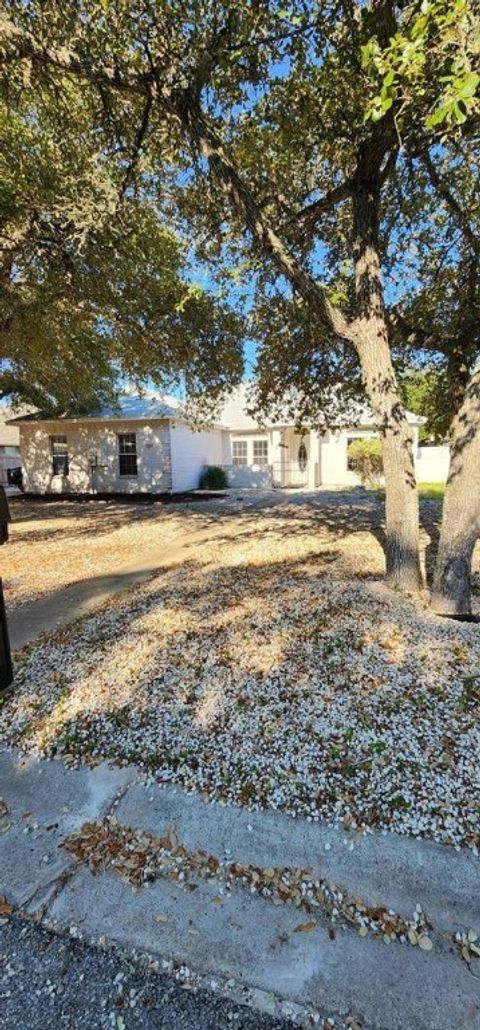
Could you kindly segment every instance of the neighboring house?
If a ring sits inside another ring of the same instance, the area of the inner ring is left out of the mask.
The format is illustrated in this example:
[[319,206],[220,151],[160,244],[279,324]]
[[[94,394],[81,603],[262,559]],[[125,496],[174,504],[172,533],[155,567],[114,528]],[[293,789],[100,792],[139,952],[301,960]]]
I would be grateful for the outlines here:
[[1,406],[0,409],[0,485],[7,486],[7,469],[20,466],[21,462],[20,453],[20,435],[18,426],[10,424],[10,420],[13,418],[15,413],[9,408]]
[[[230,395],[213,427],[197,432],[190,428],[178,400],[150,392],[139,395],[131,391],[122,397],[118,411],[107,410],[97,415],[47,420],[36,414],[14,420],[20,431],[24,489],[33,493],[174,493],[196,489],[204,465],[220,465],[226,469],[231,487],[303,487],[312,489],[322,485],[356,485],[360,479],[349,466],[348,445],[352,439],[376,435],[373,416],[359,407],[350,427],[337,432],[309,430],[299,435],[292,424],[277,423],[260,426],[246,412],[248,384],[244,384]],[[415,440],[415,453],[422,470],[421,479],[439,479],[427,470],[428,460],[420,455],[429,448],[418,448],[418,431],[423,419],[408,413]]]

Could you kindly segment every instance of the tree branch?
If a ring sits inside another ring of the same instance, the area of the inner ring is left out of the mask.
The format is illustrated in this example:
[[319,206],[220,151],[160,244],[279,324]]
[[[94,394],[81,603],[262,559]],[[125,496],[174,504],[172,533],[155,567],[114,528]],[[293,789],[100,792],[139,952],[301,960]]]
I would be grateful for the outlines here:
[[251,234],[264,253],[273,260],[279,272],[289,280],[292,286],[316,313],[325,330],[352,343],[356,343],[356,332],[340,310],[331,304],[324,290],[290,252],[277,235],[226,153],[216,131],[201,109],[197,99],[190,91],[184,90],[175,97],[172,93],[167,101],[172,111],[176,113],[186,134],[197,147],[218,182],[234,211],[241,216]]
[[135,137],[132,154],[124,176],[123,180],[119,193],[119,202],[123,199],[128,188],[132,181],[148,129],[151,110],[153,102],[153,98],[151,92],[147,97],[144,107],[140,124]]
[[447,341],[442,341],[432,333],[425,330],[417,326],[413,327],[397,308],[393,308],[386,312],[387,323],[390,331],[401,336],[404,343],[417,349],[421,349],[445,353],[448,348]]
[[344,200],[348,199],[351,193],[352,182],[350,178],[330,190],[322,197],[308,204],[293,216],[292,221],[300,221],[304,222],[306,231],[312,231],[319,216],[323,213]]
[[198,99],[198,89],[176,89],[170,75],[163,82],[158,67],[147,74],[128,75],[108,66],[94,67],[64,47],[46,47],[37,43],[34,37],[3,20],[0,24],[0,33],[4,60],[29,58],[41,64],[82,78],[96,85],[130,93],[152,95],[163,111],[177,118],[186,135],[198,148],[235,212],[239,214],[264,254],[273,260],[279,272],[289,280],[293,289],[297,291],[315,312],[324,330],[357,345],[357,332],[339,310],[331,304],[324,289],[297,260],[282,242],[264,215],[225,151],[216,131],[201,109]]
[[427,149],[420,157],[427,171],[433,186],[437,189],[440,195],[450,209],[458,224],[467,242],[476,256],[480,258],[480,240],[472,228],[466,213],[460,204],[438,172],[431,158],[430,154]]

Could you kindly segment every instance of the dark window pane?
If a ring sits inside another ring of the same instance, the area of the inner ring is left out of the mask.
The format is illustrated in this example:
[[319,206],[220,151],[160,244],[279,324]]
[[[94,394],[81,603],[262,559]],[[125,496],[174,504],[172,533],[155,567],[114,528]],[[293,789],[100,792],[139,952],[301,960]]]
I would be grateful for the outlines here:
[[120,476],[137,476],[137,458],[136,454],[119,454],[119,468]]
[[67,437],[58,435],[50,437],[50,446],[52,457],[52,467],[53,475],[60,475],[67,476],[69,473],[69,467],[68,446]]

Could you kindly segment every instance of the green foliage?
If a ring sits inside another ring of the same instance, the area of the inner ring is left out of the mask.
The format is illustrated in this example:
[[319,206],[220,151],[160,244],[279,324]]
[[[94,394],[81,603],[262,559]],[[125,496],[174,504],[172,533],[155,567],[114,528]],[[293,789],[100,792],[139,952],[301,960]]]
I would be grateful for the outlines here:
[[379,482],[383,474],[383,461],[381,441],[377,438],[352,439],[348,445],[348,457],[349,467],[359,475],[363,486],[368,487],[375,487]]
[[[38,0],[7,0],[0,33],[4,62],[1,81],[5,106],[4,148],[13,156],[4,164],[0,185],[0,225],[8,226],[1,244],[17,239],[23,289],[11,278],[1,304],[18,303],[18,332],[5,337],[11,352],[19,339],[12,361],[22,383],[34,364],[33,387],[54,398],[61,384],[72,382],[72,396],[91,383],[108,391],[113,367],[136,376],[181,377],[196,394],[205,386],[213,395],[240,378],[242,337],[247,331],[260,342],[258,403],[263,413],[279,406],[286,387],[296,402],[296,417],[321,425],[339,417],[339,396],[358,397],[361,386],[357,356],[340,333],[326,331],[295,284],[280,274],[253,231],[257,219],[241,214],[232,202],[237,190],[209,173],[194,117],[197,104],[206,125],[216,133],[240,183],[245,184],[263,218],[309,277],[325,288],[330,303],[349,321],[361,316],[352,260],[355,235],[352,198],[366,183],[357,173],[361,156],[382,156],[370,186],[379,191],[378,252],[389,299],[417,329],[433,331],[428,349],[410,333],[392,337],[396,368],[437,361],[448,384],[448,416],[458,407],[458,391],[479,355],[478,260],[465,234],[465,222],[478,239],[478,158],[475,152],[475,119],[478,108],[478,19],[473,0],[430,0],[376,4],[354,2],[313,6],[304,0],[255,4],[242,0],[164,0],[157,4],[82,0],[46,5]],[[175,226],[188,243],[188,256],[221,285],[223,298],[248,299],[249,319],[242,326],[216,297],[189,288],[193,268],[184,271],[187,256],[165,225]],[[341,199],[311,213],[311,207],[346,183]],[[467,356],[460,373],[451,359],[453,349]],[[120,195],[126,220],[116,230]],[[68,281],[68,261],[83,274]],[[430,157],[437,180],[426,172],[424,157]],[[37,211],[47,211],[46,224],[38,224]],[[73,58],[75,76],[64,70]],[[56,400],[68,406],[71,395]]]
[[419,443],[429,443],[440,444],[446,442],[453,413],[448,400],[449,385],[445,369],[440,366],[431,365],[424,368],[408,370],[400,381],[403,398],[406,408],[413,413],[424,416],[427,420],[419,429]]
[[[194,281],[186,247],[160,217],[153,202],[152,181],[142,155],[136,151],[138,98],[120,104],[104,121],[100,115],[96,90],[64,77],[58,86],[40,81],[29,61],[9,67],[0,79],[0,395],[29,402],[48,412],[74,414],[114,404],[119,375],[140,381],[151,378],[160,388],[180,384],[195,392],[207,387],[214,392],[239,381],[242,371],[242,326],[232,308]],[[113,138],[117,130],[124,134],[120,148]]]
[[422,106],[424,124],[427,129],[453,130],[480,111],[478,61],[480,53],[480,33],[478,13],[472,0],[422,0],[421,6],[406,3],[404,16],[386,47],[381,45],[377,36],[373,35],[362,48],[362,67],[378,84],[378,90],[372,98],[366,114],[373,122],[381,120],[394,103],[398,104],[400,118],[414,104]]
[[221,466],[205,466],[201,474],[199,484],[199,489],[206,490],[222,490],[228,488],[228,477],[226,472]]

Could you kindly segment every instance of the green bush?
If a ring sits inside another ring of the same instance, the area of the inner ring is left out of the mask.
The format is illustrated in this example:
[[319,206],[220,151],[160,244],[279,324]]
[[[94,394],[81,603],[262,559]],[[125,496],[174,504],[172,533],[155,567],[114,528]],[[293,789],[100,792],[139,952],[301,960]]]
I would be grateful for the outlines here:
[[383,467],[382,446],[381,441],[377,438],[364,438],[362,439],[355,439],[350,442],[348,446],[348,467],[359,475],[363,486],[369,487],[373,487],[378,485],[383,475]]
[[219,466],[205,466],[201,474],[199,484],[199,488],[205,490],[220,490],[228,487],[228,478],[224,469]]

